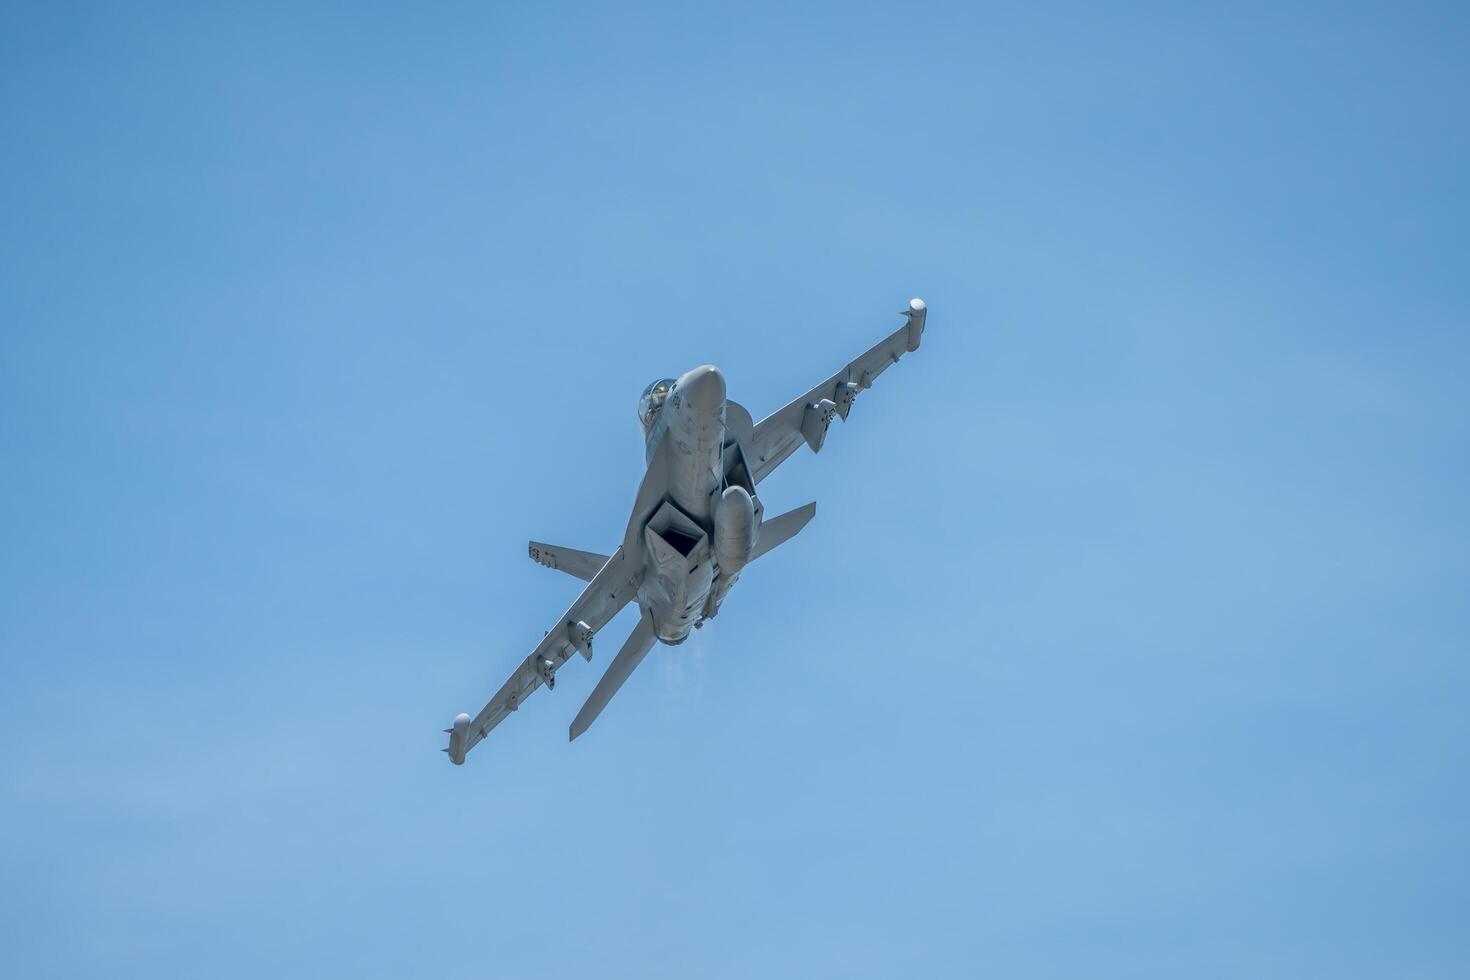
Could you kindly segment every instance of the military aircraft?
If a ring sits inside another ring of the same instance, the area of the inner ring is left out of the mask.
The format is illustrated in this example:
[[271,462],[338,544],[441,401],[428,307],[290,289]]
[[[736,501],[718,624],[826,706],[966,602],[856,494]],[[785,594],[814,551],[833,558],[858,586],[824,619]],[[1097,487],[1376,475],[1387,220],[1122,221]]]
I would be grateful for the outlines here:
[[531,559],[584,580],[588,585],[478,715],[459,714],[449,729],[448,757],[456,766],[464,763],[466,754],[541,685],[554,689],[557,671],[576,653],[591,661],[594,635],[626,605],[636,600],[641,614],[638,623],[570,725],[570,740],[584,733],[656,643],[678,645],[717,613],[745,567],[796,535],[815,515],[815,502],[766,520],[756,486],[803,444],[819,453],[833,416],[846,420],[855,398],[904,353],[918,349],[927,318],[925,303],[914,298],[904,312],[907,323],[831,376],[755,425],[748,410],[726,397],[726,379],[714,365],[698,366],[676,379],[661,379],[647,386],[638,404],[638,416],[644,432],[647,466],[620,546],[611,556],[530,542]]

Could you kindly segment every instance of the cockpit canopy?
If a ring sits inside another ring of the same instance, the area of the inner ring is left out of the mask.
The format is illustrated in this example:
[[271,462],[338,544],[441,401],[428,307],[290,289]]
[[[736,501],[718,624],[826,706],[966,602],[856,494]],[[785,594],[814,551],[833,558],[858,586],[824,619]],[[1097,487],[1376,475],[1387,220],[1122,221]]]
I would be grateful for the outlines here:
[[639,401],[638,410],[639,419],[646,433],[651,428],[661,409],[665,400],[675,384],[675,379],[664,378],[652,382],[645,388]]

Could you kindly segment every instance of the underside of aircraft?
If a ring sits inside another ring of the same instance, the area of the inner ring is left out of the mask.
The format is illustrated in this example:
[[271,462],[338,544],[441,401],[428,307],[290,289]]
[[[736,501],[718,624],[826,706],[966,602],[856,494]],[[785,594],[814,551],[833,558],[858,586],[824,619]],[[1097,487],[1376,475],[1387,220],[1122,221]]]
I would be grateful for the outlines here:
[[856,397],[905,353],[918,350],[925,326],[926,304],[915,298],[904,312],[905,324],[822,382],[756,424],[745,407],[727,397],[724,375],[710,364],[649,384],[639,401],[638,416],[644,431],[647,464],[621,544],[609,555],[531,541],[528,552],[533,560],[587,582],[583,591],[479,713],[455,718],[445,753],[459,766],[468,752],[540,686],[554,689],[557,671],[577,653],[590,662],[596,633],[631,601],[640,607],[639,621],[570,725],[571,740],[584,733],[656,643],[677,645],[715,616],[745,567],[796,535],[815,515],[815,502],[767,519],[757,486],[803,444],[819,453],[833,417],[847,419]]

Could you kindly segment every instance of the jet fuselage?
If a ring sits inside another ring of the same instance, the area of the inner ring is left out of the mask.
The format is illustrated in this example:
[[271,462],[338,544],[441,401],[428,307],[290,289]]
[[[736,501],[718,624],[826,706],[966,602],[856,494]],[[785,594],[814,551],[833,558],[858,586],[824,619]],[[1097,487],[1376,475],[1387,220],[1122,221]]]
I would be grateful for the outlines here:
[[727,399],[725,381],[719,370],[707,365],[649,384],[638,402],[638,415],[645,437],[647,464],[618,547],[610,555],[530,541],[527,555],[538,563],[570,574],[588,584],[477,714],[456,716],[446,751],[455,765],[538,688],[554,689],[558,670],[577,654],[591,661],[594,637],[625,607],[636,603],[640,617],[568,728],[569,739],[584,733],[657,642],[677,644],[716,614],[745,567],[793,538],[815,515],[815,501],[766,520],[757,485],[802,446],[819,453],[833,418],[847,419],[856,397],[905,354],[918,349],[926,322],[926,304],[914,298],[903,313],[906,323],[756,424],[746,407]]
[[644,531],[650,558],[647,571],[638,591],[640,603],[651,611],[658,639],[665,644],[680,644],[699,621],[718,572],[713,548],[717,506],[721,499],[725,435],[726,389],[724,377],[716,367],[705,365],[685,373],[675,382],[649,430],[646,441],[646,456],[651,461],[662,440],[671,440],[668,454],[667,503],[656,512]]

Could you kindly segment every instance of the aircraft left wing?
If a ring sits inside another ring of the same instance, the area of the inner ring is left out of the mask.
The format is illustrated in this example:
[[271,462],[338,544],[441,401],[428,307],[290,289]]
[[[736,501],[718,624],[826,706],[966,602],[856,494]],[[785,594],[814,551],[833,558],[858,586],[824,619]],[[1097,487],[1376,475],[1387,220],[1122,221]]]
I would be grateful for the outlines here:
[[[454,764],[463,764],[465,754],[542,684],[554,688],[555,673],[576,650],[590,661],[592,637],[636,596],[646,559],[641,529],[667,493],[671,439],[665,438],[659,443],[640,484],[622,545],[600,565],[583,592],[475,718],[463,713],[455,719],[446,751]],[[579,552],[583,563],[598,559],[594,553]],[[533,556],[538,544],[532,543]]]
[[758,484],[805,442],[815,453],[821,450],[832,416],[840,416],[845,422],[856,395],[871,386],[874,379],[907,352],[917,350],[925,327],[926,307],[922,300],[913,298],[904,314],[908,322],[830,377],[754,426],[750,458],[753,480]]
[[462,764],[466,753],[483,738],[542,684],[554,688],[556,670],[576,651],[590,661],[593,635],[617,614],[636,594],[637,583],[636,572],[620,547],[600,568],[580,595],[480,712],[472,719],[466,714],[460,715],[450,730],[450,744],[446,750],[455,764]]

